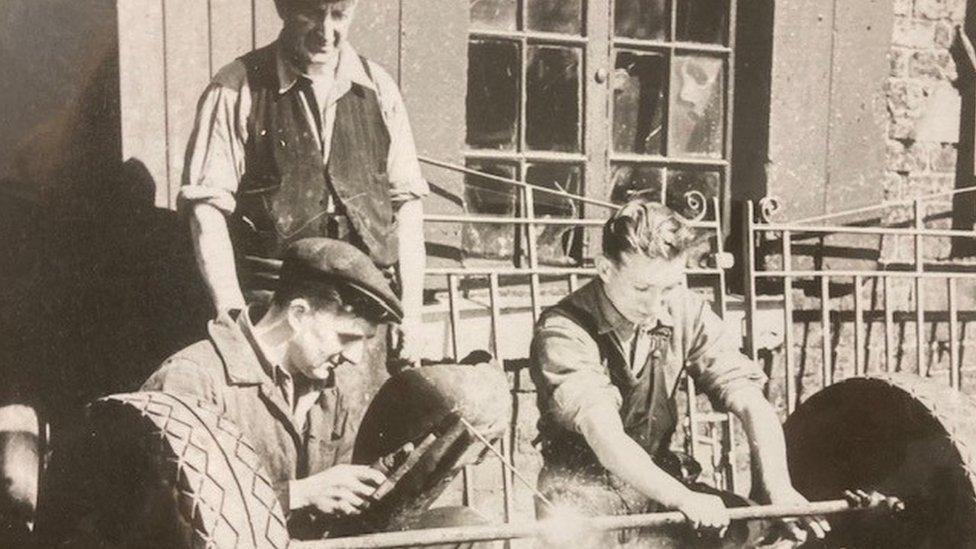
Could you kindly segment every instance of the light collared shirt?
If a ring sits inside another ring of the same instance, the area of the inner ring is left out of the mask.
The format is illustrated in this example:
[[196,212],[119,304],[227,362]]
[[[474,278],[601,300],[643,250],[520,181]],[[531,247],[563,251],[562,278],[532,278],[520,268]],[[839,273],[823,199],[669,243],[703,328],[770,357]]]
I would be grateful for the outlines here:
[[304,432],[307,424],[309,412],[321,397],[323,392],[332,385],[331,380],[325,381],[309,380],[309,390],[298,396],[296,401],[295,386],[295,381],[292,375],[278,364],[274,363],[268,358],[268,354],[255,335],[255,332],[251,317],[254,306],[241,311],[237,321],[239,328],[251,345],[255,355],[262,368],[277,388],[293,413],[293,421],[299,432]]
[[[199,104],[195,126],[188,145],[188,160],[184,168],[179,199],[182,208],[191,203],[206,202],[229,215],[236,209],[236,193],[245,169],[245,144],[248,138],[247,120],[251,110],[251,96],[245,65],[238,59],[219,70],[205,91]],[[360,57],[351,44],[343,42],[334,74],[310,78],[316,102],[321,110],[320,125],[316,120],[310,102],[301,93],[305,114],[317,133],[325,162],[329,157],[336,114],[336,104],[355,84],[375,91],[390,138],[390,144],[387,161],[391,198],[395,204],[423,197],[429,193],[429,188],[421,173],[412,132],[404,103],[396,83],[388,73],[372,61],[367,61],[372,78],[367,74]],[[303,75],[287,61],[278,48],[277,71],[282,93],[294,86]]]
[[[672,400],[681,372],[686,371],[696,382],[698,389],[709,396],[716,409],[728,409],[729,395],[746,386],[762,389],[767,379],[760,368],[739,351],[740,341],[735,332],[727,327],[702,298],[684,287],[671,292],[666,300],[667,315],[657,319],[655,330],[670,334],[662,349],[655,346],[652,341],[632,353],[629,344],[636,327],[620,314],[606,295],[601,280],[595,279],[565,299],[570,303],[585,310],[592,318],[594,325],[589,329],[564,314],[545,314],[537,326],[532,343],[530,360],[539,394],[539,405],[543,419],[571,432],[582,433],[582,425],[590,410],[608,403],[619,409],[626,407],[627,401],[639,395],[623,394],[613,379],[611,359],[603,354],[596,338],[612,333],[628,366],[630,382],[638,378],[657,352],[663,354],[663,379],[666,385],[662,393]],[[647,333],[647,340],[662,339]],[[644,395],[653,402],[654,395]]]

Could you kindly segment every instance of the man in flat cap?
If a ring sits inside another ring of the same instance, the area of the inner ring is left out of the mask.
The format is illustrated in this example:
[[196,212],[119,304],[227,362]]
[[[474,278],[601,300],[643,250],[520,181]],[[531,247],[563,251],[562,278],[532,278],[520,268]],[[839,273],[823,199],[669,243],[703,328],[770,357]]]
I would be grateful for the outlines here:
[[380,323],[399,321],[402,317],[401,305],[382,275],[366,255],[348,243],[324,238],[311,238],[294,242],[285,252],[277,289],[268,305],[253,305],[243,310],[226,311],[209,323],[209,337],[174,354],[144,383],[143,390],[162,391],[190,397],[207,406],[214,406],[239,427],[262,459],[295,536],[316,535],[328,527],[329,518],[356,515],[368,497],[386,477],[371,467],[349,464],[358,424],[349,416],[348,398],[335,381],[361,367],[364,342]]
[[[419,335],[425,262],[421,198],[429,192],[420,170],[408,118],[397,84],[381,67],[358,54],[347,38],[358,0],[273,0],[284,25],[277,40],[226,65],[215,76],[199,102],[195,127],[189,143],[178,207],[189,216],[197,262],[218,314],[268,297],[283,250],[297,239],[322,236],[347,241],[363,251],[388,277],[402,298],[404,313],[400,327],[400,358],[412,363],[420,359]],[[386,375],[387,353],[385,327],[381,327],[376,337],[367,342],[360,405],[367,401]]]

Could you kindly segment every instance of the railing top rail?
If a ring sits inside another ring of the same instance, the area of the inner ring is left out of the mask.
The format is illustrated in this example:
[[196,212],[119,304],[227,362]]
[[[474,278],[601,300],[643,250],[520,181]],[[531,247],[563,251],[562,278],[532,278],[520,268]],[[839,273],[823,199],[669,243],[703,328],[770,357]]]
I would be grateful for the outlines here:
[[[812,223],[880,210],[894,207],[910,205],[940,198],[944,198],[967,193],[976,193],[976,187],[966,187],[957,189],[908,198],[894,200],[879,204],[813,216],[789,221],[795,225]],[[776,210],[777,205],[768,210],[770,214]],[[764,223],[770,223],[769,219],[763,219]],[[767,209],[762,207],[761,212]]]

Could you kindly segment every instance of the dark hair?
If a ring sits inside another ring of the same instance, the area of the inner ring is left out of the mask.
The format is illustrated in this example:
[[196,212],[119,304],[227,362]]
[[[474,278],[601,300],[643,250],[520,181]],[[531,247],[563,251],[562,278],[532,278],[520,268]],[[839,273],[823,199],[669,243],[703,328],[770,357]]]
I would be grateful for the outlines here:
[[604,225],[602,240],[603,255],[615,262],[620,262],[623,254],[639,252],[648,257],[672,260],[683,254],[698,242],[696,233],[684,218],[666,206],[646,197],[639,197],[630,200],[618,209]]

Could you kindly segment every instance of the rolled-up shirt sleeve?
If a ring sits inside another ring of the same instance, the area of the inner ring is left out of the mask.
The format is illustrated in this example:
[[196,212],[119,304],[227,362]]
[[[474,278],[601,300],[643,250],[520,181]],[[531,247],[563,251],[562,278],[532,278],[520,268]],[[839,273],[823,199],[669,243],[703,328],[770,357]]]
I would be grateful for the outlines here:
[[416,147],[406,108],[397,84],[387,72],[373,62],[369,64],[372,72],[383,117],[390,136],[390,145],[387,164],[391,196],[394,203],[400,203],[410,200],[421,198],[429,194],[429,186],[422,174],[416,151]]
[[182,185],[178,198],[178,207],[182,210],[198,203],[207,203],[227,214],[233,213],[236,207],[235,195],[245,168],[245,144],[247,137],[247,117],[250,110],[250,92],[247,85],[245,68],[238,60],[220,70],[205,90],[198,104],[195,122],[187,147],[186,162],[182,176]]
[[547,404],[542,412],[562,428],[582,434],[583,420],[591,410],[610,405],[619,410],[622,400],[620,392],[611,382],[608,371],[601,361],[597,343],[578,325],[567,318],[559,315],[552,315],[542,321],[536,331],[531,348],[531,362],[537,371],[537,383],[541,382],[545,386],[541,389],[549,396]]
[[761,390],[767,381],[767,377],[759,366],[740,351],[741,341],[736,331],[730,329],[720,317],[713,312],[706,302],[690,290],[683,290],[677,299],[681,317],[681,328],[684,333],[686,367],[701,391],[707,395],[715,408],[722,411],[728,411],[730,395],[743,388],[757,388]]

